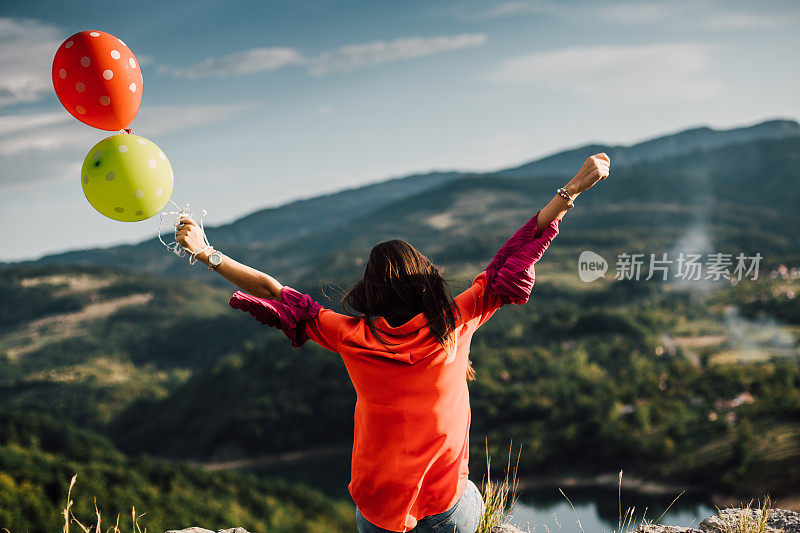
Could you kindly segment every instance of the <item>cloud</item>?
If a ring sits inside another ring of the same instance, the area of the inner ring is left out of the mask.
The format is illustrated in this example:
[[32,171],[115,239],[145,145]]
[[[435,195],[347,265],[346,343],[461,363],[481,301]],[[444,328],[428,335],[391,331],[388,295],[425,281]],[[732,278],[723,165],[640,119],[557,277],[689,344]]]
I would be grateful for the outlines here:
[[715,29],[755,29],[775,27],[782,25],[788,22],[786,18],[771,15],[748,13],[725,13],[718,16],[710,18],[706,26]]
[[634,46],[609,46],[577,47],[523,55],[506,60],[488,76],[493,81],[499,83],[537,86],[554,92],[570,93],[578,97],[616,101],[623,99],[653,103],[705,100],[721,92],[721,84],[709,76],[706,71],[711,59],[711,48],[706,45],[688,43]]
[[[0,164],[7,157],[27,152],[48,151],[66,147],[89,147],[113,132],[99,132],[78,122],[64,111],[47,113],[14,115],[0,117]],[[149,136],[160,135],[187,128],[218,121],[253,108],[250,104],[217,105],[151,106],[141,109],[133,126],[134,131]]]
[[303,58],[299,51],[292,48],[272,47],[274,48],[256,48],[220,57],[210,57],[198,64],[184,69],[165,66],[159,66],[159,73],[168,74],[178,78],[192,79],[210,77],[223,77],[275,70],[284,66],[303,63]]
[[551,13],[555,11],[556,7],[555,2],[540,0],[512,0],[498,3],[484,3],[478,4],[483,7],[469,11],[474,18],[482,18],[486,19],[497,18],[535,13]]
[[408,60],[439,53],[477,46],[487,42],[487,35],[480,33],[447,36],[403,38],[391,41],[378,41],[369,43],[348,45],[332,50],[325,51],[314,57],[307,58],[299,50],[292,48],[255,48],[220,57],[210,57],[193,66],[182,68],[161,65],[158,72],[179,78],[190,79],[210,77],[225,77],[271,71],[292,65],[303,66],[313,75],[319,76],[334,72],[345,72],[392,62]]
[[324,52],[309,62],[309,72],[314,75],[321,75],[338,71],[345,72],[365,67],[369,67],[392,62],[407,60],[443,52],[481,45],[487,41],[487,35],[480,33],[450,36],[424,37],[416,37],[393,40],[388,42],[384,41],[344,46],[334,50]]
[[63,40],[60,32],[56,27],[33,20],[23,19],[0,18],[0,107],[40,100],[51,89],[51,81],[50,76],[53,54]]
[[533,15],[555,16],[564,19],[600,19],[621,25],[664,24],[685,28],[689,26],[716,30],[739,29],[760,29],[795,23],[790,17],[736,10],[723,1],[707,0],[641,0],[617,2],[559,2],[555,0],[509,0],[503,1],[467,0],[445,8],[437,6],[430,10],[435,14],[443,14],[452,18],[474,20],[491,19]]
[[476,0],[463,0],[457,3],[444,5],[432,3],[427,10],[433,15],[460,20],[483,20],[535,14],[554,14],[568,6],[561,4],[556,0],[508,0],[498,1]]
[[[99,131],[81,124],[66,113],[62,112],[19,115],[0,117],[0,191],[6,196],[12,196],[41,187],[48,187],[55,183],[77,178],[84,156],[94,144],[113,133]],[[142,109],[134,124],[134,131],[158,142],[159,136],[182,129],[215,122],[252,109],[253,105],[243,104],[222,105],[154,106]]]
[[0,137],[9,134],[17,133],[36,128],[53,125],[65,121],[67,117],[64,112],[52,112],[48,113],[0,116]]
[[624,25],[667,23],[676,24],[683,28],[690,26],[717,30],[738,29],[760,29],[778,26],[789,22],[786,17],[743,11],[732,11],[728,5],[720,6],[711,1],[685,0],[661,1],[655,2],[640,1],[619,3],[598,7],[597,14],[606,20]]
[[643,1],[618,3],[610,5],[604,5],[598,9],[597,14],[604,19],[624,25],[646,24],[660,22],[676,17],[683,17],[687,11],[695,10],[702,6],[703,2],[692,2],[684,0],[671,2],[663,0],[659,2],[649,2]]

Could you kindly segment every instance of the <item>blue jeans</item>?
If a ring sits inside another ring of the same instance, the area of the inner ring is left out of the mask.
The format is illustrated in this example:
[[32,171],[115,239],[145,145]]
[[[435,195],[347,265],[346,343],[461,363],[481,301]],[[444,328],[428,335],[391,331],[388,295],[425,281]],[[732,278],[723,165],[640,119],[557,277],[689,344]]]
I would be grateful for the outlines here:
[[[416,527],[408,533],[474,533],[477,528],[484,509],[484,503],[480,492],[473,482],[468,480],[463,495],[453,507],[442,513],[425,517],[419,520]],[[377,527],[365,518],[356,507],[356,520],[359,533],[393,533],[388,530]]]

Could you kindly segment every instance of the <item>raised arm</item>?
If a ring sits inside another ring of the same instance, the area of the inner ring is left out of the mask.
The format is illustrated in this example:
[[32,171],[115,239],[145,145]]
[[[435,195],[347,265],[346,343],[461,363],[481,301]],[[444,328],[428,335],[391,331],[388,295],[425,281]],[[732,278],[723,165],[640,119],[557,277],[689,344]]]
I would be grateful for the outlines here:
[[588,158],[574,178],[565,187],[569,199],[557,193],[553,199],[510,238],[500,249],[486,269],[486,292],[501,298],[502,303],[513,303],[522,304],[528,301],[533,287],[535,278],[534,265],[542,256],[559,231],[559,222],[569,208],[576,197],[609,174],[610,162],[607,154],[598,154]]
[[[574,201],[580,194],[590,188],[600,180],[604,180],[609,175],[610,167],[610,158],[604,152],[588,157],[579,171],[564,188]],[[567,199],[557,194],[537,215],[537,228],[535,237],[539,237],[554,219],[562,219],[569,208]]]
[[[246,292],[258,297],[274,300],[280,300],[283,287],[277,280],[267,274],[246,265],[240,263],[229,257],[219,254],[223,257],[221,263],[216,267],[215,271],[226,279]],[[176,232],[176,241],[184,248],[191,251],[201,250],[205,246],[202,231],[195,221],[188,216],[181,219],[182,226],[179,226]],[[207,265],[213,250],[206,250],[196,255],[197,259]]]

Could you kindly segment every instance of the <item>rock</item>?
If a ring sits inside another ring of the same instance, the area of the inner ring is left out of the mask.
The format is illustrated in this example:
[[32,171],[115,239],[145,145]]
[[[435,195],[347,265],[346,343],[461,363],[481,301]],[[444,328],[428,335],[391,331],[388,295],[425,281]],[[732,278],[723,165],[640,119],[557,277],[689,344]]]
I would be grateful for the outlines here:
[[[729,531],[739,531],[733,527],[741,523],[754,526],[760,524],[761,514],[761,509],[737,508],[722,509],[720,515],[707,518],[700,523],[701,530],[706,533],[725,533]],[[782,509],[774,509],[769,512],[764,533],[800,533],[800,513]]]
[[[688,527],[656,525],[639,525],[633,533],[727,533],[741,530],[734,527],[743,520],[745,524],[757,525],[761,517],[761,509],[728,508],[721,511],[719,516],[708,517],[701,522],[698,529]],[[800,533],[800,513],[782,509],[772,509],[769,514],[766,528],[762,533]],[[522,530],[510,524],[499,524],[492,529],[492,533],[524,533]],[[165,533],[214,533],[214,531],[199,527],[192,527],[179,530],[170,530]],[[216,533],[249,533],[243,528],[237,527],[220,530]],[[757,531],[753,529],[744,529],[741,531]]]
[[800,513],[783,509],[775,509],[770,512],[768,519],[768,526],[779,529],[783,529],[784,533],[800,533]]
[[500,524],[493,527],[492,533],[524,533],[522,530],[510,524]]
[[[170,530],[165,533],[215,533],[214,531],[199,527],[194,526],[196,527],[192,527],[179,530]],[[246,529],[239,527],[233,528],[220,530],[216,533],[249,533]]]
[[651,524],[642,524],[637,527],[634,533],[703,533],[702,531],[688,527],[676,526],[670,526]]

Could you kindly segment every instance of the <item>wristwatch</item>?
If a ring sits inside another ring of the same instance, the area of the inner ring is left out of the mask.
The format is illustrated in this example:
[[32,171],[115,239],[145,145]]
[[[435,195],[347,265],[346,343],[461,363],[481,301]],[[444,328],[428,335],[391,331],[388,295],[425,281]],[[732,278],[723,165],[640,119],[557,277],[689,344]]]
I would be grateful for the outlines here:
[[208,266],[209,270],[214,271],[219,267],[222,262],[222,255],[219,251],[215,251],[208,257]]

